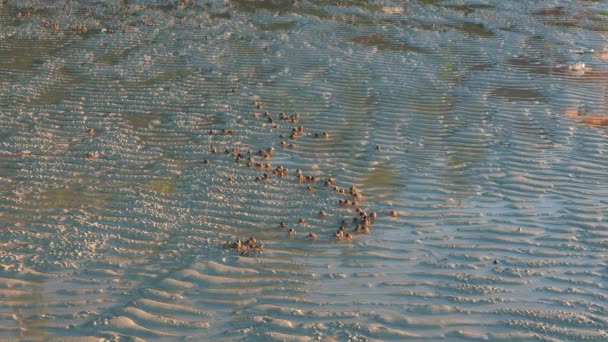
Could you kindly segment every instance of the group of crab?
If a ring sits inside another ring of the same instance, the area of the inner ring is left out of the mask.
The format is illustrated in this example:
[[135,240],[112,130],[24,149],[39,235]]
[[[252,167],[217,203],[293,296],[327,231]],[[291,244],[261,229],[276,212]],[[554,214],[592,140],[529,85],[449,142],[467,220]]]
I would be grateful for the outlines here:
[[[325,187],[332,188],[334,192],[342,195],[351,196],[347,199],[340,199],[337,203],[339,207],[348,207],[355,208],[355,214],[353,219],[354,227],[350,232],[347,227],[347,220],[343,220],[341,225],[331,237],[336,240],[351,241],[354,234],[368,234],[372,223],[377,219],[378,215],[375,211],[368,213],[358,206],[363,196],[357,187],[343,188],[337,186],[335,178],[328,178],[324,183]],[[257,182],[271,179],[271,174],[277,177],[286,177],[290,171],[285,167],[280,165],[273,169],[270,163],[275,150],[272,146],[266,149],[260,149],[256,154],[250,151],[246,152],[247,158],[242,154],[238,148],[226,149],[224,153],[233,155],[236,162],[246,161],[247,167],[255,167],[263,171],[262,175],[255,178]],[[237,251],[246,256],[264,251],[263,245],[258,243],[254,237],[250,237],[245,243],[240,240],[225,243],[224,248]],[[280,128],[273,116],[266,110],[263,114],[257,113],[252,114],[252,118],[257,120],[263,118],[274,129]],[[295,174],[296,182],[313,184],[317,181],[316,177],[311,175],[304,175],[302,170],[296,169]],[[279,120],[296,125],[302,117],[297,113],[289,115],[282,112],[279,116]],[[292,128],[288,138],[293,141],[305,134],[304,127],[298,126]],[[286,135],[282,134],[279,137],[281,147],[295,148],[294,142],[288,143]],[[329,138],[328,132],[314,133],[314,138]],[[287,233],[291,238],[298,234],[294,228],[290,228]],[[310,232],[306,237],[311,240],[315,240],[318,238],[317,234]],[[263,105],[253,100],[252,105],[258,109],[263,109]],[[320,211],[319,216],[323,218],[329,215],[324,211]],[[288,224],[284,222],[280,222],[278,227],[287,228]],[[312,186],[308,185],[306,189],[309,193],[315,190]],[[210,148],[213,154],[217,152],[217,147],[213,145]],[[262,158],[264,162],[256,162],[254,155]],[[223,130],[223,134],[232,135],[232,131]],[[390,216],[397,217],[396,211],[391,211]],[[304,219],[300,218],[297,223],[304,224]],[[233,182],[234,178],[230,177],[228,181]]]
[[244,242],[240,241],[242,240],[237,240],[233,242],[226,242],[223,248],[236,250],[238,252],[243,256],[248,256],[254,253],[260,253],[264,251],[264,247],[263,244],[257,242],[257,241],[254,237],[250,237]]

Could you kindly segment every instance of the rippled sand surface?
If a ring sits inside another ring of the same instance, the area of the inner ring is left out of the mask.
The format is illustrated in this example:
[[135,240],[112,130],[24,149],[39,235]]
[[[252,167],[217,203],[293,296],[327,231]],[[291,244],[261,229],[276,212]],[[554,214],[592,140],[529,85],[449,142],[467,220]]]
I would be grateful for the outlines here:
[[[89,1],[0,0],[0,338],[12,340],[91,341],[100,340],[352,340],[608,340],[608,156],[608,5],[602,1],[329,1],[245,0],[223,1]],[[344,219],[351,233],[356,206],[338,206],[338,200],[354,199],[322,184],[330,177],[344,190],[356,185],[362,196],[357,205],[367,213],[376,212],[369,234],[355,234],[352,242],[332,237]],[[252,236],[265,247],[263,252],[241,253],[223,244]],[[288,168],[288,175],[281,178],[255,166],[255,162]],[[297,124],[279,118],[280,113],[301,115]],[[316,181],[298,182],[296,168]],[[255,152],[275,148],[269,161]],[[303,126],[305,132],[290,140],[291,129]]]

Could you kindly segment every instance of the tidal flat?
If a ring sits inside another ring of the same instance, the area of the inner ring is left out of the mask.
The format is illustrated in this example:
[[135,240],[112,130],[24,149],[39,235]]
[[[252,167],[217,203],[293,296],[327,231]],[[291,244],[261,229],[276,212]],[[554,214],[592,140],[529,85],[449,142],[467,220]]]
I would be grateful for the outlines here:
[[86,0],[80,1],[0,0],[0,339],[11,341],[334,341],[470,340],[539,341],[608,340],[608,38],[608,5],[602,1],[512,1],[408,0],[404,1],[248,0]]

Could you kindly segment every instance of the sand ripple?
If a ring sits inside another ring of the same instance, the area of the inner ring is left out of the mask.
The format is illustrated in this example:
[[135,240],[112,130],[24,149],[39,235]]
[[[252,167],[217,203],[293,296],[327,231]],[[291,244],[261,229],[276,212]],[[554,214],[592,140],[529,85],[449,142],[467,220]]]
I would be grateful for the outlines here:
[[[608,340],[606,268],[608,189],[606,70],[606,5],[600,1],[452,3],[437,1],[377,2],[293,1],[94,1],[62,2],[9,0],[0,2],[0,289],[0,336],[16,340],[82,341],[95,340],[353,340]],[[356,206],[378,215],[367,233],[338,241],[331,235],[344,223],[352,233],[355,207],[337,203],[350,197],[322,184],[331,177],[342,190],[356,185],[362,195]],[[225,242],[252,236],[265,246],[262,254],[223,249]],[[296,181],[295,169],[317,179],[312,183]],[[276,177],[270,171],[280,165],[290,170],[286,177]],[[280,119],[280,113],[301,115],[297,123]],[[256,154],[273,147],[271,161]],[[291,140],[293,126],[306,129]]]

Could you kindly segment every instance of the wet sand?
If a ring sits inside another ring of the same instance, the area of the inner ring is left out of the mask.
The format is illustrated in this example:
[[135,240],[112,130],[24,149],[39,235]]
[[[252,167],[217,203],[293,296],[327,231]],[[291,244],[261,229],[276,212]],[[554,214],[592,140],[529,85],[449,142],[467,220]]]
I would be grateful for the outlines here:
[[602,2],[458,3],[439,1],[373,2],[211,1],[52,2],[0,2],[0,337],[15,340],[353,340],[608,340],[606,282],[606,212],[608,205],[606,34],[608,8]]

